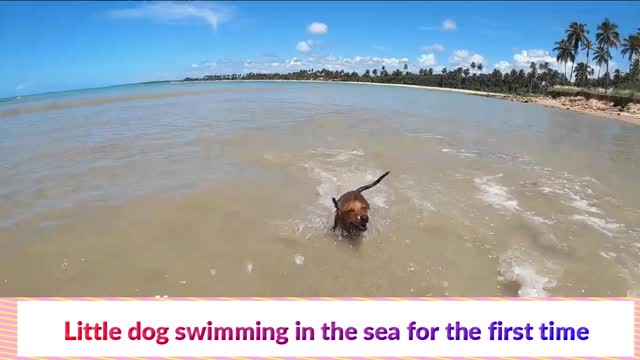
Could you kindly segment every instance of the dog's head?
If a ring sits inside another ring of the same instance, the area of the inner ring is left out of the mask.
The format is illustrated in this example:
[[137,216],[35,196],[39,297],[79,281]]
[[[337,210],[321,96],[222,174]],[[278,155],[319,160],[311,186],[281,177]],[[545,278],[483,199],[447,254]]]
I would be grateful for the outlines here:
[[342,223],[343,229],[361,232],[366,231],[369,220],[368,212],[369,210],[369,204],[364,200],[355,200],[345,204],[342,209],[338,210]]

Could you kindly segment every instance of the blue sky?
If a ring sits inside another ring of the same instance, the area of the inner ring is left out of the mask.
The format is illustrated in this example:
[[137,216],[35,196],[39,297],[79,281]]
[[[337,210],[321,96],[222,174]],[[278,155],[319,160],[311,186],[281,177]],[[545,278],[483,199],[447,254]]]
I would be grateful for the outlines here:
[[[622,38],[640,28],[640,4],[636,2],[515,2],[268,2],[97,2],[0,2],[0,98],[20,95],[154,80],[173,79],[219,73],[258,71],[290,71],[302,68],[326,68],[359,71],[386,66],[389,70],[407,63],[411,69],[467,66],[471,61],[482,62],[486,71],[518,69],[533,61],[556,61],[552,51],[554,41],[564,36],[564,30],[571,21],[586,22],[593,40],[597,25],[606,16],[619,25]],[[628,69],[628,63],[615,51],[613,68]]]

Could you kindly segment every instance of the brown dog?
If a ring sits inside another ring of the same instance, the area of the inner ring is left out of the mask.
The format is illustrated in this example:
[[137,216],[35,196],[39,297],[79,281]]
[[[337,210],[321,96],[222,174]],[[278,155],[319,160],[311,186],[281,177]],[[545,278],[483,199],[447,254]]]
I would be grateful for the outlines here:
[[372,183],[358,188],[358,189],[348,192],[339,197],[339,199],[332,198],[335,208],[335,215],[334,224],[331,230],[334,231],[339,227],[342,231],[342,235],[351,236],[357,236],[367,230],[367,225],[369,221],[368,212],[370,206],[368,202],[362,194],[362,192],[371,188],[380,183],[382,179],[388,175],[389,170]]

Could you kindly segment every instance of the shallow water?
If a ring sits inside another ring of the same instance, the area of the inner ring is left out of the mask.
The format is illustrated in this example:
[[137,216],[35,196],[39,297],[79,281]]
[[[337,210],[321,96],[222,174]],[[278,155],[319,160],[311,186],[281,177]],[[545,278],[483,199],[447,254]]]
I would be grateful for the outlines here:
[[[140,85],[27,97],[0,104],[0,296],[473,296],[638,296],[640,288],[640,126],[557,109],[448,92],[394,87],[325,83],[223,82]],[[392,173],[378,186],[364,193],[372,205],[370,229],[360,242],[343,241],[328,231],[333,221],[331,198],[373,180],[387,169]]]

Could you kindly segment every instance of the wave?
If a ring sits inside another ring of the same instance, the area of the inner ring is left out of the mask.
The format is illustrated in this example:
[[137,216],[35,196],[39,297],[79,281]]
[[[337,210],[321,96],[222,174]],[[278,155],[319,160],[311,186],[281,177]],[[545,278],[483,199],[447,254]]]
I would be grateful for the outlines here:
[[[553,266],[538,255],[531,253],[527,253],[521,250],[513,250],[500,258],[499,272],[502,276],[498,280],[516,283],[518,287],[517,293],[519,297],[546,297],[550,295],[549,290],[557,285],[557,281],[548,274],[544,272],[553,272]],[[545,269],[541,269],[540,266],[545,266]]]
[[591,226],[610,237],[616,236],[619,232],[624,230],[625,228],[624,224],[619,224],[612,222],[599,218],[594,217],[587,215],[579,215],[575,214],[570,217],[571,220],[580,221],[585,223]]
[[492,180],[502,176],[502,173],[494,176],[487,176],[474,179],[474,183],[479,190],[477,197],[494,207],[500,209],[507,210],[512,212],[520,209],[518,203],[518,201],[509,194],[508,188],[498,184]]

